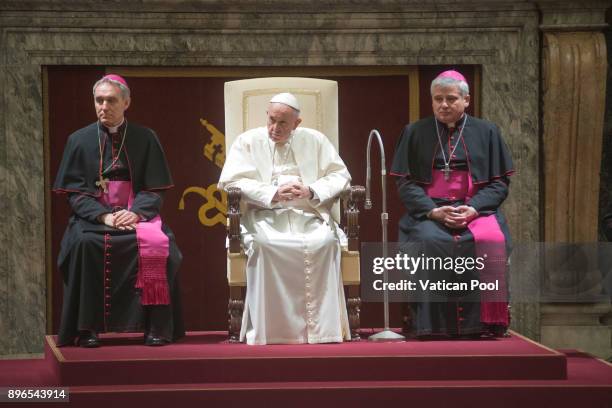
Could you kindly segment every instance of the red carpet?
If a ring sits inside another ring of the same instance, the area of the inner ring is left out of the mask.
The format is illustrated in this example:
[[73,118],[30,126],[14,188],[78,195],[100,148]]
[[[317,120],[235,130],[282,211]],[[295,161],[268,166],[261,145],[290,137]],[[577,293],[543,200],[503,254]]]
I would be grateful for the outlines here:
[[[145,347],[141,343],[141,336],[116,335],[104,340],[105,346],[99,349],[87,349],[75,347],[56,348],[52,338],[48,337],[47,353],[49,359],[55,361],[55,369],[62,385],[147,384],[168,383],[168,371],[173,372],[173,383],[279,382],[294,381],[386,381],[397,380],[566,379],[566,360],[564,355],[518,336],[485,341],[444,341],[389,343],[378,344],[365,341],[339,344],[252,346],[241,344],[227,344],[225,333],[195,332],[182,341],[160,348]],[[87,374],[92,370],[97,373],[95,377]]]
[[84,349],[73,347],[56,348],[52,337],[48,337],[47,354],[45,360],[0,360],[0,386],[39,386],[59,384],[70,387],[71,406],[166,406],[179,407],[195,405],[231,407],[241,405],[273,407],[280,406],[370,406],[374,403],[392,403],[399,406],[506,407],[612,407],[612,366],[585,354],[573,351],[557,352],[516,335],[506,339],[483,341],[433,341],[378,344],[365,341],[346,344],[254,346],[226,343],[225,334],[194,332],[180,342],[161,348],[141,346],[141,336],[117,335],[104,337],[102,349]]

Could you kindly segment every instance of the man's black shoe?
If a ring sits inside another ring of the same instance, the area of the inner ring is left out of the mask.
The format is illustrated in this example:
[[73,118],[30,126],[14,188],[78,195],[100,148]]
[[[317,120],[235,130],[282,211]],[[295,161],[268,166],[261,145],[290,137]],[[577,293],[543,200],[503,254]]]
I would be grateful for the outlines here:
[[150,334],[145,336],[145,345],[150,346],[163,346],[169,343],[168,341],[160,337],[157,337],[153,335]]
[[79,337],[78,344],[80,347],[91,348],[96,348],[101,346],[100,342],[95,332],[88,332],[81,334]]

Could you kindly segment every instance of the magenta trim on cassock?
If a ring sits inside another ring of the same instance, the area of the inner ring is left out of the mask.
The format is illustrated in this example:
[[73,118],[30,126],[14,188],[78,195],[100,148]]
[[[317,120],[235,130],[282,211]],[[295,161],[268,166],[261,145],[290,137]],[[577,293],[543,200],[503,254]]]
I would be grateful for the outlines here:
[[95,198],[99,198],[101,194],[99,193],[91,193],[80,190],[74,189],[70,189],[59,188],[55,189],[52,189],[52,193],[53,192],[57,194],[64,194],[75,193],[87,195]]
[[[494,214],[486,216],[479,216],[468,224],[468,228],[474,237],[476,256],[484,258],[485,267],[480,273],[480,283],[498,283],[498,291],[481,290],[481,322],[487,324],[495,324],[507,326],[509,323],[506,280],[505,276],[507,256],[505,246],[505,237]],[[480,188],[472,182],[470,172],[455,170],[451,171],[449,180],[445,181],[443,171],[435,169],[432,173],[432,184],[424,187],[426,194],[430,197],[451,200],[464,200],[468,206],[469,201]]]
[[145,188],[142,190],[146,191],[153,192],[166,190],[174,187],[174,183],[170,185],[161,186],[157,187]]
[[[159,215],[147,221],[140,221],[136,226],[136,234],[139,256],[139,268],[135,287],[142,290],[141,305],[164,305],[170,303],[169,291],[166,274],[167,259],[169,255],[169,240],[162,230],[162,221]],[[128,208],[132,206],[134,196],[132,189],[132,183],[128,181],[109,181],[108,186],[108,192],[101,195],[100,202],[112,208],[118,206]]]

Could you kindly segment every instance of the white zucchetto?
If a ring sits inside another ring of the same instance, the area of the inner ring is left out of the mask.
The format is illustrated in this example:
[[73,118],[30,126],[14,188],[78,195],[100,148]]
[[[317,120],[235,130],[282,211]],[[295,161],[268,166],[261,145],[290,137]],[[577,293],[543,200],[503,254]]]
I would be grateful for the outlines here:
[[289,93],[280,93],[270,98],[270,103],[281,103],[291,107],[292,108],[299,112],[300,110],[299,104],[296,97],[293,94]]

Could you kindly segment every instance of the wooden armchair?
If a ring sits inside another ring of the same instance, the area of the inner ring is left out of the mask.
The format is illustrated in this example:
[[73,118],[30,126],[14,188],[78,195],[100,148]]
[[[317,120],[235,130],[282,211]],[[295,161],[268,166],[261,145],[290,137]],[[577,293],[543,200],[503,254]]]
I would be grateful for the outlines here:
[[[228,150],[237,136],[248,129],[265,125],[265,110],[270,97],[281,92],[291,92],[299,99],[301,107],[301,115],[303,126],[321,130],[338,150],[337,82],[333,81],[308,78],[260,78],[227,82],[225,86],[225,125],[226,149]],[[347,309],[352,340],[359,340],[360,316],[360,283],[358,207],[364,202],[365,190],[362,186],[352,186],[344,192],[332,210],[339,220],[340,200],[343,204],[346,225],[344,229],[348,239],[348,246],[341,251],[341,268],[347,303]],[[246,288],[246,264],[247,258],[241,247],[240,220],[241,212],[240,208],[241,192],[239,188],[231,187],[227,189],[228,195],[228,231],[227,276],[230,292],[228,309],[229,321],[229,341],[234,342],[239,341]]]

